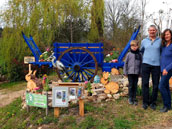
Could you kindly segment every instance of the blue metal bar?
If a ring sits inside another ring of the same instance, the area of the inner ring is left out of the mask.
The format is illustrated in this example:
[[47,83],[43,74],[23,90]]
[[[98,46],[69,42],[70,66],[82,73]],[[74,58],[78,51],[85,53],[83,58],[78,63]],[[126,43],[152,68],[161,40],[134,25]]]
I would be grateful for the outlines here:
[[74,69],[71,69],[69,70],[66,71],[69,72],[73,70]]
[[84,58],[80,63],[82,64],[82,63],[89,55],[89,53],[87,53],[87,54]]
[[93,77],[93,75],[84,70],[83,69],[84,72],[92,77]]
[[67,81],[71,75],[73,75],[74,70],[73,72],[72,70],[72,73],[68,76]]
[[80,75],[79,73],[81,72],[78,72],[79,83],[80,81],[81,83],[80,78],[79,74]]
[[81,67],[84,69],[95,69],[95,67]]
[[84,69],[86,70],[94,75],[94,73],[88,69]]
[[87,64],[91,63],[95,63],[94,60],[89,60],[91,61],[85,62],[85,63],[81,65],[81,67]]
[[129,41],[126,46],[121,53],[118,58],[118,62],[122,62],[123,59],[125,55],[128,51],[130,47],[130,43],[131,41],[136,39],[137,36],[141,26],[139,25],[138,29],[135,31],[133,33]]
[[76,76],[76,71],[74,75],[73,81],[74,83]]
[[73,63],[74,63],[73,59],[70,57],[69,53],[66,53],[69,58],[72,62]]
[[63,61],[69,64],[73,65],[73,64],[64,59],[61,59],[61,61]]
[[81,70],[81,73],[85,80],[87,81],[87,79],[86,78],[82,72]]
[[[36,62],[40,61],[39,60],[39,56],[42,54],[38,47],[34,41],[31,35],[30,38],[27,38],[23,32],[22,31],[22,35],[25,41],[32,52],[35,58]],[[32,42],[29,42],[30,41]]]
[[71,68],[71,66],[64,66],[67,68]]

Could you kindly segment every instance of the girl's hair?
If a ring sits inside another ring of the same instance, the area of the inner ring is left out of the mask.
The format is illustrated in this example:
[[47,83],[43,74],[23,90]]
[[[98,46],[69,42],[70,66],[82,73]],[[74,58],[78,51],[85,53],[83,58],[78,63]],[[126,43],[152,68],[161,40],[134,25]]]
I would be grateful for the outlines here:
[[165,33],[169,31],[171,35],[171,43],[172,41],[172,31],[169,29],[165,29],[162,34],[161,36],[162,40],[162,46],[165,46],[166,45],[165,34]]
[[132,40],[130,44],[130,46],[138,46],[139,44],[140,43],[136,40]]

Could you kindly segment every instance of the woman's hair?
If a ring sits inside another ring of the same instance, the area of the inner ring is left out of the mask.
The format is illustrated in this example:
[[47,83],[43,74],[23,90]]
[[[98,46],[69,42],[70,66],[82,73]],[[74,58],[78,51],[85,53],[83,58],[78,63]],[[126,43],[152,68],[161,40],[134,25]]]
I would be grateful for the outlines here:
[[171,35],[171,42],[172,40],[172,31],[169,29],[165,29],[162,34],[161,36],[162,40],[162,46],[165,46],[166,45],[165,34],[165,33],[169,31]]
[[138,46],[139,44],[140,43],[136,40],[132,40],[130,44],[130,46]]

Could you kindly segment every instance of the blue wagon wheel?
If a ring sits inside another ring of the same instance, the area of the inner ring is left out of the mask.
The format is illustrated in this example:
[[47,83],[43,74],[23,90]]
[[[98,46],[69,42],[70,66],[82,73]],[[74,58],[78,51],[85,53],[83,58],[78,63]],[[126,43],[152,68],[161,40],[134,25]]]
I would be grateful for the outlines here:
[[74,47],[66,50],[59,56],[58,60],[62,62],[65,66],[68,74],[66,75],[66,73],[60,72],[57,73],[60,79],[64,81],[64,75],[65,76],[68,76],[65,79],[68,80],[70,79],[72,82],[76,82],[93,81],[94,77],[97,73],[98,67],[97,61],[94,55],[88,50],[84,48],[78,47]]

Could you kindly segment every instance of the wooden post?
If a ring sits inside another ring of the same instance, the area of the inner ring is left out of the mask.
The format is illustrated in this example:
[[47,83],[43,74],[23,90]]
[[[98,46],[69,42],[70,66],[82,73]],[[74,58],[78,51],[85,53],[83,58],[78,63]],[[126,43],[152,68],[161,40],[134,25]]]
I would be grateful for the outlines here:
[[47,104],[46,113],[46,117],[48,114],[48,92],[46,91],[47,100]]
[[60,111],[59,107],[55,107],[54,110],[54,115],[55,117],[59,117]]
[[31,70],[31,64],[29,64],[29,73]]
[[28,92],[27,90],[25,93],[25,101],[26,105],[27,113],[30,111],[30,107],[27,105],[26,100],[26,95]]
[[79,115],[83,117],[84,115],[84,100],[83,99],[79,99]]
[[27,107],[27,114],[28,112],[29,114],[30,108],[27,104],[26,109]]

